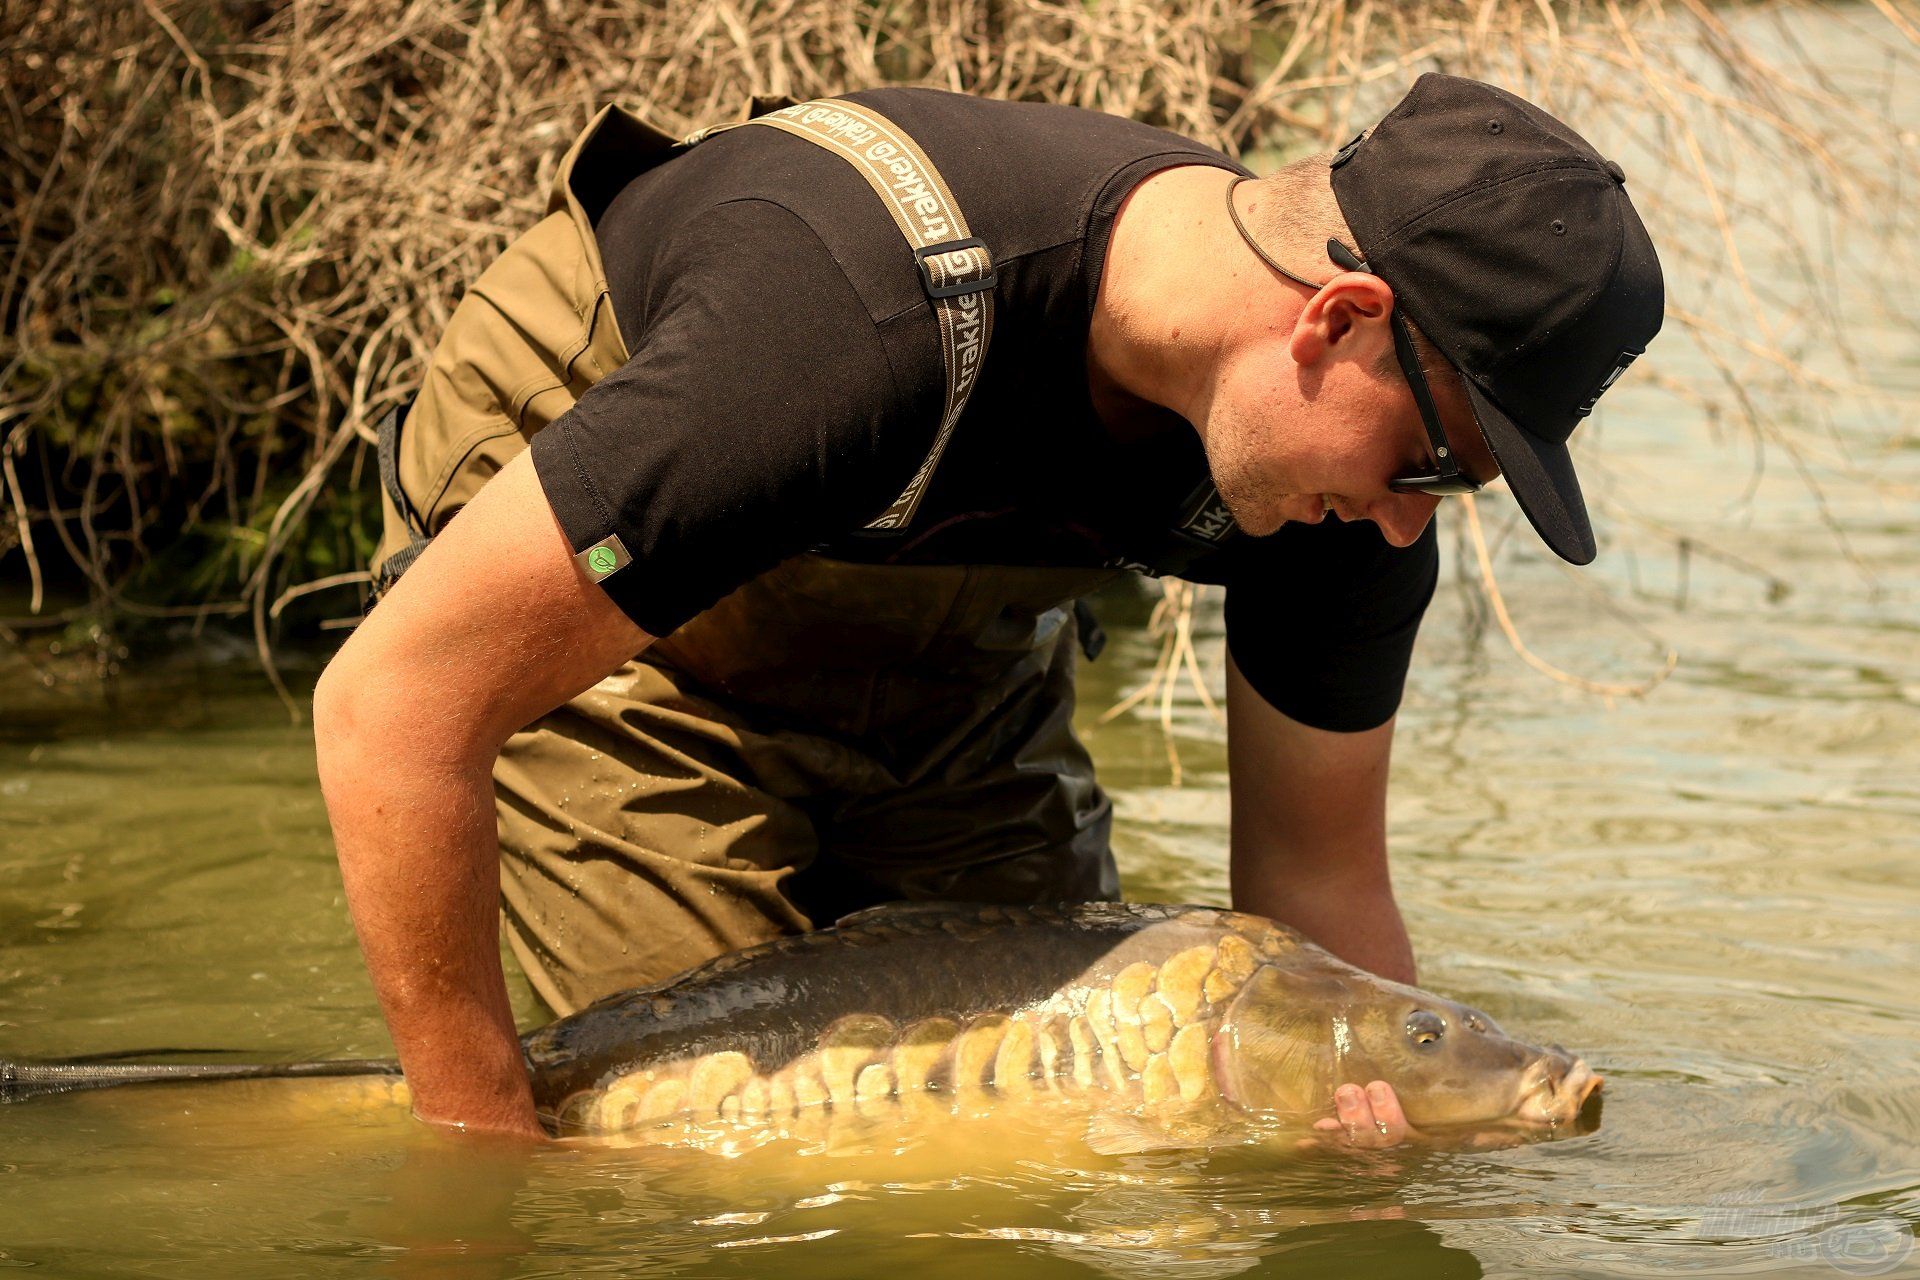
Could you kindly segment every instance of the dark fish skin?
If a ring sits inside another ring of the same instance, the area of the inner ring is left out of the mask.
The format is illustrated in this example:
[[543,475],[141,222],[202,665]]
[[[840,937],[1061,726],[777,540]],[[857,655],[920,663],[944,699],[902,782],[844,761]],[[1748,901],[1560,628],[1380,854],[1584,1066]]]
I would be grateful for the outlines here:
[[659,985],[612,996],[529,1035],[523,1041],[537,1107],[550,1115],[569,1098],[633,1067],[729,1050],[746,1054],[758,1072],[769,1072],[812,1048],[820,1032],[844,1016],[876,1014],[899,1026],[932,1017],[967,1019],[1036,1004],[1071,983],[1116,972],[1137,960],[1160,961],[1182,949],[1235,933],[1276,946],[1296,946],[1295,935],[1264,919],[1205,907],[1085,903],[1059,906],[889,905],[850,917],[832,929],[781,939],[719,958]]

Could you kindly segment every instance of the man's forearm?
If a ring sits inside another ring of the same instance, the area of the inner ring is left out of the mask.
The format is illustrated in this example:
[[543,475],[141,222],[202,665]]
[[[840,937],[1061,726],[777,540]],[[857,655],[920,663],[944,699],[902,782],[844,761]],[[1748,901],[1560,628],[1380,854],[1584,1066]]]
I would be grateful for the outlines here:
[[443,528],[336,655],[315,690],[314,718],[319,767],[356,930],[421,1119],[536,1135],[539,1129],[500,968],[498,943],[499,853],[490,771],[508,736],[585,690],[652,642],[577,565],[570,541],[547,502],[530,451],[521,451]]
[[1234,908],[1269,917],[1296,929],[1343,960],[1395,981],[1414,984],[1416,975],[1413,951],[1388,878],[1384,874],[1307,876],[1281,859],[1258,859],[1236,856],[1230,873]]
[[489,771],[484,761],[429,761],[381,752],[359,735],[328,732],[330,722],[317,716],[320,773],[351,913],[368,968],[409,1084],[417,1116],[434,1123],[534,1135],[540,1134],[500,965],[497,936],[498,885],[496,824]]
[[1231,883],[1234,906],[1291,925],[1339,957],[1388,978],[1411,983],[1415,977],[1412,952],[1392,891],[1386,849],[1386,797],[1394,719],[1364,731],[1339,732],[1307,726],[1279,713],[1250,684],[1228,656],[1229,756],[1232,780]]

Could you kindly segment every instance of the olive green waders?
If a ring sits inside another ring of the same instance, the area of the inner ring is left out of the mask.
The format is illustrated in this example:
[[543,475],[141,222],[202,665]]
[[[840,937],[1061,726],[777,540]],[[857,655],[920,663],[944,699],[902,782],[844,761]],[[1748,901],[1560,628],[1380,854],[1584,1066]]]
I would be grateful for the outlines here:
[[[562,1015],[611,992],[657,981],[718,954],[826,923],[861,906],[904,897],[1013,902],[1115,898],[1119,883],[1109,848],[1110,807],[1070,726],[1077,629],[1071,602],[1114,575],[1106,570],[963,566],[869,566],[805,554],[752,581],[507,742],[494,769],[502,858],[503,915],[511,947],[540,997]],[[591,223],[631,176],[675,153],[673,140],[611,107],[597,117],[563,162],[546,216],[481,276],[453,314],[414,405],[382,447],[408,510],[387,499],[380,561],[390,578],[479,488],[592,383],[626,361]]]

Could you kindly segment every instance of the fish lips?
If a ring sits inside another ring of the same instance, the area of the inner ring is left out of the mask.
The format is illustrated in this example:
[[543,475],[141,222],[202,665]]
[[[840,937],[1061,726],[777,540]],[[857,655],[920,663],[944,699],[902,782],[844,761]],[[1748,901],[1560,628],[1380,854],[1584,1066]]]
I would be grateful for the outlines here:
[[1604,1077],[1594,1071],[1584,1059],[1570,1055],[1556,1045],[1541,1055],[1528,1069],[1522,1080],[1514,1119],[1523,1126],[1546,1129],[1589,1122],[1591,1127],[1597,1127],[1601,1091],[1604,1086]]
[[1556,1045],[1540,1051],[1522,1072],[1512,1095],[1513,1103],[1504,1114],[1480,1119],[1429,1125],[1417,1113],[1417,1106],[1405,1105],[1411,1124],[1431,1135],[1479,1135],[1480,1142],[1467,1145],[1505,1145],[1496,1139],[1502,1133],[1520,1142],[1589,1134],[1599,1127],[1604,1078],[1585,1061]]

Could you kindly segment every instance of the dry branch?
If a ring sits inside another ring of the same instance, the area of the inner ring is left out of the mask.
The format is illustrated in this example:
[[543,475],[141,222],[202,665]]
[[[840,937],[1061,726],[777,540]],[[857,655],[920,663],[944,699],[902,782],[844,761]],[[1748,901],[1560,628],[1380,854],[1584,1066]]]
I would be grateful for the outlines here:
[[[1914,181],[1915,152],[1792,42],[1754,35],[1770,4],[1584,0],[789,0],[601,0],[587,7],[542,0],[231,0],[110,0],[89,6],[26,0],[0,11],[0,431],[0,487],[8,507],[0,573],[19,574],[29,615],[73,614],[107,633],[128,617],[251,615],[266,659],[269,623],[311,583],[352,584],[370,552],[379,507],[366,454],[374,420],[413,389],[459,295],[513,236],[535,222],[559,154],[598,105],[617,99],[677,132],[733,116],[750,93],[828,94],[884,82],[928,84],[1002,97],[1078,104],[1162,124],[1261,163],[1341,141],[1428,66],[1497,79],[1691,172],[1689,192],[1636,186],[1675,277],[1730,278],[1739,299],[1676,297],[1678,315],[1712,316],[1711,344],[1731,384],[1756,360],[1808,388],[1845,381],[1807,366],[1806,350],[1840,341],[1836,317],[1793,313],[1744,265],[1799,242],[1734,189],[1727,175],[1761,164],[1843,210],[1887,210]],[[1920,67],[1914,0],[1870,0],[1895,75]],[[1793,430],[1746,405],[1741,422],[1801,464]],[[55,580],[84,590],[85,606],[53,599]]]

